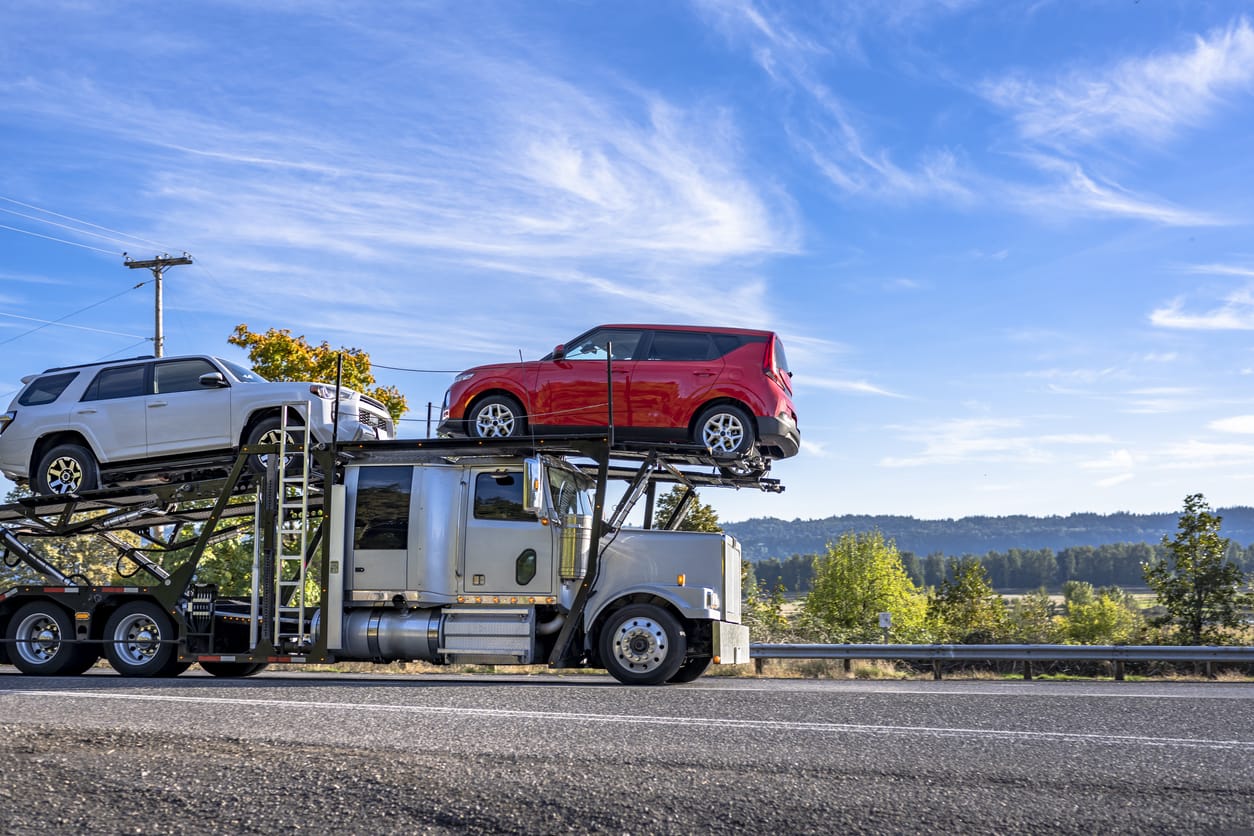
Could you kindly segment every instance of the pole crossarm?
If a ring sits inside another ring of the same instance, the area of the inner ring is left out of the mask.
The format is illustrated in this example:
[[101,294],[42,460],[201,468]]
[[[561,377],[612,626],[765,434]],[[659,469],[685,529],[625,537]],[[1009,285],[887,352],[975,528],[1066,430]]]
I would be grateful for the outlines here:
[[163,294],[162,281],[165,270],[172,266],[193,264],[192,256],[184,251],[182,256],[172,257],[167,254],[148,260],[132,260],[127,253],[123,253],[125,266],[132,269],[148,269],[153,273],[154,279],[155,306],[154,323],[154,355],[161,358],[164,352],[163,319]]

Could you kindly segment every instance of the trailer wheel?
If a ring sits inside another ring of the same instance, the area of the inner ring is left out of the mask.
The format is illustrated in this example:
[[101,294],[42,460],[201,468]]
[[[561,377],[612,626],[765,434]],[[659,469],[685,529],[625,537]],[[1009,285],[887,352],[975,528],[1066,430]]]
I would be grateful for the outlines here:
[[37,494],[66,494],[98,489],[100,485],[98,464],[90,450],[78,444],[61,444],[50,449],[41,458],[32,476],[32,486]]
[[91,646],[74,642],[75,628],[71,615],[61,607],[51,602],[37,601],[21,607],[10,621],[6,636],[10,643],[9,660],[24,673],[34,675],[79,675],[96,663],[98,655]]
[[252,676],[267,668],[268,664],[264,662],[209,662],[203,661],[199,663],[204,671],[218,678],[239,678]]
[[671,683],[685,683],[694,681],[704,674],[712,664],[713,660],[709,655],[686,659],[677,672],[667,681]]
[[649,604],[634,604],[613,612],[603,625],[600,636],[600,657],[608,672],[616,679],[624,684],[645,685],[659,685],[671,680],[683,665],[687,644],[686,633],[674,616],[660,607]]
[[179,662],[173,622],[161,608],[152,602],[140,601],[126,604],[116,610],[106,623],[104,652],[111,666],[121,675],[131,677],[175,676],[187,669],[191,663]]

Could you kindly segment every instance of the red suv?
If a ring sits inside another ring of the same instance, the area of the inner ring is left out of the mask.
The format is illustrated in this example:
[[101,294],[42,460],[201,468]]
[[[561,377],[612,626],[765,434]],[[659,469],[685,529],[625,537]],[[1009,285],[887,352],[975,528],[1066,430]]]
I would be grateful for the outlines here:
[[691,442],[705,446],[717,455],[740,456],[756,452],[768,458],[786,458],[798,453],[800,438],[795,409],[791,400],[791,378],[780,337],[769,331],[661,325],[603,325],[584,333],[539,360],[479,366],[460,373],[445,396],[441,434],[486,437],[571,432],[609,425],[609,381],[611,377],[615,436],[621,440]]

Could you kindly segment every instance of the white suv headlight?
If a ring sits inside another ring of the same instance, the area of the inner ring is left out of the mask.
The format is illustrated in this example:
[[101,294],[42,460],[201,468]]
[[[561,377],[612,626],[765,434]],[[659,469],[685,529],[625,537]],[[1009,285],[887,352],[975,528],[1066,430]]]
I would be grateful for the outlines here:
[[16,415],[16,411],[8,411],[0,415],[0,432],[1,434],[14,419]]
[[[308,391],[320,398],[327,400],[334,400],[336,396],[335,386],[323,384],[311,384]],[[342,390],[341,395],[341,399],[346,399],[348,395],[347,390]]]

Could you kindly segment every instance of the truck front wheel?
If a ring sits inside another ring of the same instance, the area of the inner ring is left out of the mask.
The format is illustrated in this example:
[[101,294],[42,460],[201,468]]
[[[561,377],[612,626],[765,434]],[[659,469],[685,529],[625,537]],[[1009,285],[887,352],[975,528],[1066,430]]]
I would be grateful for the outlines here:
[[106,622],[104,652],[111,666],[121,675],[131,677],[175,676],[188,668],[191,664],[178,662],[173,621],[161,608],[152,602],[139,601],[122,605]]
[[601,630],[599,643],[600,657],[607,671],[623,684],[643,685],[656,685],[665,683],[674,677],[683,664],[687,648],[686,633],[677,619],[663,608],[650,604],[634,604],[613,612],[607,619]]
[[682,664],[676,674],[669,679],[669,683],[685,683],[694,681],[705,673],[712,664],[712,656],[700,656],[688,659]]

